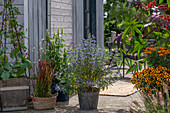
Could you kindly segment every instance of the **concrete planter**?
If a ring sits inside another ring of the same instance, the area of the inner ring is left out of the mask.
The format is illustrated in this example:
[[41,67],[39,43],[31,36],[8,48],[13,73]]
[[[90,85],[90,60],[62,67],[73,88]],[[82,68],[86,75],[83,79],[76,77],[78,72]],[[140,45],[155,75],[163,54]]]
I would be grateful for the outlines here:
[[90,91],[92,92],[88,92],[81,94],[82,93],[78,93],[79,103],[81,111],[82,110],[88,110],[97,109],[98,104],[99,92],[99,91],[94,92]]

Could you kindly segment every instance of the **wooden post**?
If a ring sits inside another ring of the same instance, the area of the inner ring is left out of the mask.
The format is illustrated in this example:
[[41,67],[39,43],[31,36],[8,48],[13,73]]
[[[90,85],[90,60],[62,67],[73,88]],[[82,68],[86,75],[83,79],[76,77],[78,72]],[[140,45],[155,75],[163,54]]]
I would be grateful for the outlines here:
[[72,19],[73,35],[72,35],[74,43],[75,44],[79,43],[84,36],[84,4],[83,6],[84,1],[82,0],[72,0],[72,16],[73,14]]
[[[24,0],[24,32],[26,37],[28,37],[28,0]],[[26,38],[25,37],[24,42],[25,45],[28,49],[28,39]],[[27,76],[29,76],[29,73],[27,69],[26,74],[27,72]]]
[[96,25],[97,27],[96,28],[97,32],[96,30],[97,43],[100,47],[104,47],[104,19],[103,14],[104,16],[104,10],[103,12],[104,9],[103,4],[103,0],[97,0],[96,5]]

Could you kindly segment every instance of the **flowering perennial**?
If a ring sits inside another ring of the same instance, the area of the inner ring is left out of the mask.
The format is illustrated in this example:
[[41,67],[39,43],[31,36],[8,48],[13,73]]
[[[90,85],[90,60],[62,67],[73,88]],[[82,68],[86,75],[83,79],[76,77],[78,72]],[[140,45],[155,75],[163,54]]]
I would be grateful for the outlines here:
[[152,66],[156,68],[157,66],[161,66],[166,67],[169,69],[170,69],[170,65],[169,67],[170,63],[170,44],[167,48],[163,47],[154,47],[154,45],[149,46],[151,47],[147,47],[144,53],[145,54],[147,54],[147,60],[151,67]]
[[133,74],[133,79],[132,77],[131,81],[133,85],[134,83],[136,88],[141,90],[149,94],[152,94],[158,92],[162,92],[163,90],[163,85],[164,83],[168,85],[168,89],[170,90],[170,74],[169,72],[170,70],[165,67],[159,66],[156,68],[148,67],[148,68],[140,72],[137,72]]

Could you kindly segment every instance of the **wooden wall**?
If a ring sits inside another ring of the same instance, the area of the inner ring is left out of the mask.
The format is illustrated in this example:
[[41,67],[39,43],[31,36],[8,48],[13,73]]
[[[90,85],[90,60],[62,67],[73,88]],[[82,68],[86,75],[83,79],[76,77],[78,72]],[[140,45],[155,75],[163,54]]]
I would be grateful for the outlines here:
[[58,28],[63,28],[64,33],[68,34],[62,38],[66,41],[66,44],[70,44],[68,43],[72,41],[72,0],[49,0],[50,3],[49,8],[50,11],[49,12],[50,19],[49,20],[49,25],[50,23],[49,27],[51,31],[52,36],[55,31],[56,33]]

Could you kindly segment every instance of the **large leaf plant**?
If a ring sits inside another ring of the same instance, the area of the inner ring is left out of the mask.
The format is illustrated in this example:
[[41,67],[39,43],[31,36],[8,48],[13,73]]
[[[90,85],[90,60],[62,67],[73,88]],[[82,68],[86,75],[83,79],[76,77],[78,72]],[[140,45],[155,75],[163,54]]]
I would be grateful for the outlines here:
[[[163,3],[163,1],[161,0],[159,2],[159,5],[157,5],[158,3],[155,1],[148,3],[144,1],[138,0],[132,0],[131,3],[133,8],[138,14],[135,18],[127,19],[126,19],[124,24],[122,25],[125,26],[126,26],[126,28],[117,38],[118,42],[122,41],[123,48],[120,49],[125,55],[130,54],[137,53],[137,57],[140,58],[144,50],[148,47],[151,40],[154,40],[155,45],[158,46],[162,46],[167,47],[170,42],[170,32],[169,27],[170,29],[170,24],[169,15],[167,14],[170,9],[169,4],[170,6],[170,0],[167,0],[167,3]],[[142,61],[137,61],[131,66],[127,72],[127,73],[131,72],[135,67],[135,71],[143,69],[142,68],[142,62],[143,64],[146,60],[145,59]],[[130,45],[133,47],[129,50],[131,51],[126,52],[126,45]],[[147,17],[146,18],[142,20],[138,18],[141,16],[139,15],[144,15]]]

